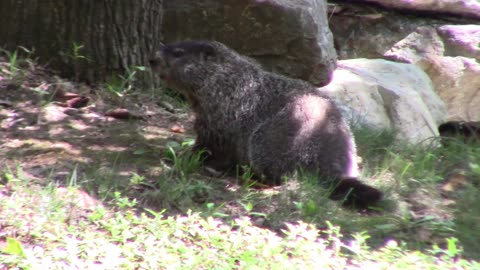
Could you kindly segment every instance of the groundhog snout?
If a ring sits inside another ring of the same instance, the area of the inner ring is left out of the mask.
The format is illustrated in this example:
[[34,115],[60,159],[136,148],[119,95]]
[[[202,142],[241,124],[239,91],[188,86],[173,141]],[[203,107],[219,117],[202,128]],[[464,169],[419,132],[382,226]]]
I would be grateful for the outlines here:
[[154,55],[156,56],[151,57],[148,61],[153,72],[155,73],[163,80],[165,76],[166,66],[166,64],[164,60],[161,56],[161,52],[158,52]]
[[161,65],[162,61],[162,58],[159,56],[161,56],[161,52],[156,52],[153,56],[152,55],[148,61],[150,65],[152,68],[157,66]]
[[150,66],[152,67],[156,65],[157,64],[157,60],[153,59],[149,59],[148,61]]
[[154,53],[150,55],[148,62],[149,62],[150,66],[152,66],[152,67],[164,64],[164,51],[163,53],[164,46],[163,46],[158,50],[154,52]]

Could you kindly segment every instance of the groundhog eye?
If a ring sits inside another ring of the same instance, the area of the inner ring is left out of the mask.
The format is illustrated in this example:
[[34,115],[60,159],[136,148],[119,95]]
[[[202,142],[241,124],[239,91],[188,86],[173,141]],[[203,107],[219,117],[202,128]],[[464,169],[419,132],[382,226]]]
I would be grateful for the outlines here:
[[175,57],[179,57],[183,56],[183,55],[185,52],[185,50],[179,48],[175,48],[173,51],[173,56]]

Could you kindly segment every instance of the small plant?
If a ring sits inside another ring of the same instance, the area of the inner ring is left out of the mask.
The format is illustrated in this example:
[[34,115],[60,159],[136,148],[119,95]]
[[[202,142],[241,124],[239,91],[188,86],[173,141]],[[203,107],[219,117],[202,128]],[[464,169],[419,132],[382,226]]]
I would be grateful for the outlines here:
[[63,56],[68,63],[75,63],[81,61],[92,61],[87,57],[80,52],[84,49],[84,45],[78,44],[76,42],[72,42],[71,46],[69,51],[65,52],[60,52],[60,55]]
[[259,183],[254,179],[255,175],[253,171],[250,166],[245,165],[241,166],[237,165],[236,168],[236,179],[239,179],[242,186],[243,190],[247,191],[251,188],[257,185],[261,185],[263,184]]
[[17,55],[17,51],[16,50],[12,53],[10,53],[6,52],[9,60],[10,74],[14,78],[19,70]]
[[303,216],[308,217],[313,217],[318,214],[318,209],[319,211],[317,204],[311,199],[306,200],[308,201],[302,202],[294,202],[295,207],[301,212]]
[[70,175],[69,179],[67,179],[67,186],[70,187],[77,187],[78,185],[77,166],[78,167],[76,164],[71,174]]
[[91,61],[87,56],[82,53],[83,48],[84,50],[84,45],[76,43],[77,42],[72,42],[71,47],[66,52],[62,51],[61,50],[60,55],[63,59],[63,61],[69,65],[73,66],[73,72],[75,77],[75,81],[79,83],[81,72],[81,68],[82,62],[91,62]]
[[436,244],[434,244],[431,251],[433,255],[438,256],[446,256],[450,259],[455,259],[463,253],[463,249],[457,245],[458,241],[458,239],[454,238],[447,238],[446,241],[447,242],[446,249],[441,248]]
[[[329,195],[333,190],[335,183],[329,183],[326,181],[322,182],[317,175],[309,173],[299,170],[297,173],[297,178],[299,179],[300,189],[302,196],[294,201],[295,208],[302,214],[300,215],[310,221],[315,220],[324,215],[327,210],[332,213],[335,213],[337,203],[333,203],[329,198]],[[327,209],[333,206],[334,208]]]
[[221,204],[217,205],[214,203],[208,203],[204,206],[206,206],[206,211],[203,211],[201,215],[202,215],[202,217],[210,217],[224,218],[229,216],[225,214],[222,211],[224,204]]
[[134,66],[127,69],[124,75],[114,75],[109,77],[105,85],[107,90],[111,93],[118,97],[124,97],[131,90],[136,79],[135,77],[138,72],[144,72],[147,68],[143,66]]
[[114,193],[114,201],[116,206],[120,209],[125,209],[135,207],[137,203],[136,199],[130,199],[122,196],[120,192],[116,191]]
[[96,223],[101,220],[106,216],[107,212],[107,211],[103,206],[99,205],[95,210],[95,211],[88,216],[88,218],[91,222]]
[[25,253],[21,243],[17,240],[13,238],[7,237],[6,240],[7,240],[7,244],[6,247],[1,250],[1,252],[13,255],[17,255],[23,258],[26,258]]
[[167,147],[165,154],[166,158],[173,163],[172,174],[180,176],[182,178],[187,178],[191,174],[198,171],[203,161],[204,151],[192,152],[191,148],[193,147],[194,141],[190,140],[184,142],[180,144],[176,142],[168,142],[166,147]]
[[266,216],[266,214],[258,212],[253,211],[254,206],[252,202],[250,201],[249,201],[245,204],[240,202],[240,204],[244,209],[246,211],[247,215],[252,216],[261,217],[265,218]]
[[20,62],[18,56],[17,50],[10,52],[6,50],[2,49],[0,49],[0,51],[4,53],[7,57],[8,61],[8,70],[4,70],[2,71],[6,72],[9,78],[12,79],[16,78],[20,71],[21,71],[20,66]]
[[251,183],[253,176],[254,178],[254,173],[251,167],[249,166],[244,165],[239,169],[237,167],[237,175],[239,170],[241,171],[240,178],[243,181],[241,182],[247,183],[250,181]]
[[145,185],[146,183],[145,179],[146,180],[144,176],[141,176],[136,173],[133,173],[133,174],[130,179],[130,184],[135,185]]
[[10,184],[15,184],[24,182],[28,181],[28,180],[21,166],[17,164],[14,171],[8,166],[4,168],[3,172],[3,176],[4,176],[2,180],[5,184],[12,183]]
[[39,85],[30,89],[37,94],[37,97],[38,103],[41,107],[45,106],[53,101],[55,94],[56,93],[53,93],[48,96],[48,90],[49,86],[47,83],[43,83]]

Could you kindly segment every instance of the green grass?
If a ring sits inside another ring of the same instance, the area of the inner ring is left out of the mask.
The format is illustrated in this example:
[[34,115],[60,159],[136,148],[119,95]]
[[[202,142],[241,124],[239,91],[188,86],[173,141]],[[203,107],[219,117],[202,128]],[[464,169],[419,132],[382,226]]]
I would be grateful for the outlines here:
[[435,245],[421,252],[409,250],[404,244],[394,240],[387,241],[383,246],[373,249],[368,246],[368,233],[357,233],[347,240],[342,236],[340,228],[327,221],[328,227],[320,231],[313,225],[302,222],[286,223],[281,235],[253,225],[249,218],[241,217],[227,223],[212,217],[203,218],[197,213],[190,211],[182,215],[169,216],[148,209],[138,212],[130,200],[120,196],[108,203],[101,203],[89,210],[83,209],[72,203],[78,188],[70,187],[66,195],[60,197],[55,186],[42,187],[30,185],[27,179],[20,179],[9,172],[4,181],[1,204],[2,210],[2,239],[8,239],[8,244],[1,249],[0,262],[4,267],[11,269],[202,269],[342,269],[347,266],[360,268],[375,267],[382,269],[450,269],[455,268],[478,269],[479,264],[459,258],[461,250],[456,239],[448,238],[446,247],[442,248]]
[[138,71],[145,71],[146,68],[141,66],[135,66],[125,72],[125,75],[121,75],[115,74],[108,78],[105,84],[105,89],[117,97],[121,97],[125,96],[128,92],[132,90],[133,84],[135,80],[135,76]]
[[[2,179],[1,222],[3,243],[0,264],[7,268],[30,269],[120,269],[342,269],[346,267],[389,269],[479,269],[479,262],[463,259],[465,255],[470,258],[479,258],[478,249],[480,208],[476,202],[479,194],[478,183],[480,154],[478,148],[457,144],[444,148],[431,148],[424,150],[388,144],[384,147],[369,148],[374,158],[364,157],[363,165],[371,174],[364,177],[379,177],[389,174],[393,181],[389,184],[373,182],[404,204],[411,204],[407,196],[424,189],[432,201],[443,201],[434,192],[442,179],[441,175],[464,160],[466,173],[475,180],[457,192],[455,206],[450,210],[452,219],[442,219],[443,209],[424,209],[426,214],[415,216],[400,206],[386,206],[387,211],[373,216],[363,215],[343,209],[327,198],[327,191],[317,186],[313,179],[293,180],[273,192],[241,185],[226,203],[216,202],[214,193],[219,192],[217,185],[198,173],[201,159],[188,151],[190,143],[171,145],[164,154],[165,172],[153,183],[138,174],[133,175],[123,184],[112,185],[115,171],[107,173],[98,171],[95,180],[112,186],[107,196],[100,196],[97,206],[88,208],[75,203],[79,190],[86,188],[92,194],[98,194],[98,188],[89,187],[75,169],[67,180],[67,193],[59,196],[59,187],[53,184],[41,185],[35,184],[22,171],[20,167],[5,169]],[[128,187],[148,184],[152,187],[134,198]],[[149,210],[142,201],[148,197],[167,211]],[[241,214],[233,215],[226,209],[227,202],[237,204]],[[278,205],[270,213],[265,205]],[[266,220],[259,228],[257,220]]]

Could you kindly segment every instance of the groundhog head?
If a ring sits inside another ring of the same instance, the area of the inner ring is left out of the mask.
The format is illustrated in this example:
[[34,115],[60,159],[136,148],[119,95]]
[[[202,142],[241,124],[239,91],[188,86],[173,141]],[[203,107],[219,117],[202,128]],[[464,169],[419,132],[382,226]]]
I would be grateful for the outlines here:
[[208,63],[215,60],[217,53],[214,43],[205,41],[185,41],[161,46],[160,50],[155,53],[155,56],[150,59],[149,62],[154,73],[158,74],[166,86],[178,91],[184,95],[188,95],[196,89],[201,88],[208,76],[212,73],[213,66]]

